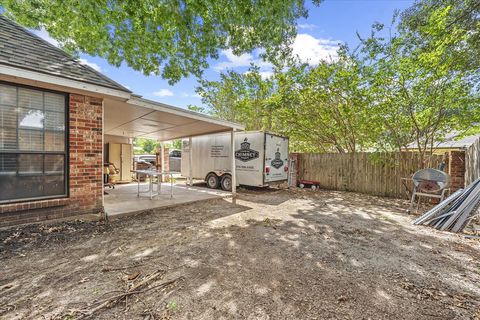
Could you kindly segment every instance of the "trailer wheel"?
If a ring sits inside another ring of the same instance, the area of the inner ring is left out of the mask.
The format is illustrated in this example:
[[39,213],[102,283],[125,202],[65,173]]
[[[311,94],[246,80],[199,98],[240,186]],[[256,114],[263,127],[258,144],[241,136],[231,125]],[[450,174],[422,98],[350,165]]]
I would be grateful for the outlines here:
[[219,177],[214,173],[209,173],[206,178],[205,180],[207,184],[207,187],[212,189],[216,189],[219,187],[220,181]]
[[232,180],[231,175],[227,174],[225,175],[223,175],[221,179],[220,185],[222,189],[222,190],[227,191],[231,191],[232,189]]

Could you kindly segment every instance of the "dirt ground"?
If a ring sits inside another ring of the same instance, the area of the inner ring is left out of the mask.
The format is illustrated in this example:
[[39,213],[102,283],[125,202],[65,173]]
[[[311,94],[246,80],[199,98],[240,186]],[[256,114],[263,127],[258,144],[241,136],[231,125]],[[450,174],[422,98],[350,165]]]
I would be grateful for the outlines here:
[[300,190],[296,191],[242,192],[236,206],[223,199],[149,212],[104,223],[79,221],[25,226],[0,231],[0,319],[71,319],[82,318],[109,319],[480,319],[480,242],[410,224],[412,217],[405,214],[406,202],[341,192]]

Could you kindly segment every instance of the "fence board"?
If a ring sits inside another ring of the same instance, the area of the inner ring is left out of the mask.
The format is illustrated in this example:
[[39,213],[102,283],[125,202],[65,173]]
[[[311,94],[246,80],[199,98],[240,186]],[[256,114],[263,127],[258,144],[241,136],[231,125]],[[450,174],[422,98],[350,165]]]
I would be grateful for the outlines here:
[[468,185],[480,177],[480,139],[478,139],[466,150],[465,157],[465,181],[466,185]]
[[[392,153],[366,153],[362,152],[351,154],[339,154],[335,153],[325,154],[299,154],[299,175],[298,179],[318,181],[320,186],[325,189],[357,192],[390,197],[405,198],[406,194],[401,182],[401,178],[408,178],[415,172],[420,169],[419,154],[414,152]],[[429,161],[431,167],[436,168],[442,160],[442,155],[431,155]]]

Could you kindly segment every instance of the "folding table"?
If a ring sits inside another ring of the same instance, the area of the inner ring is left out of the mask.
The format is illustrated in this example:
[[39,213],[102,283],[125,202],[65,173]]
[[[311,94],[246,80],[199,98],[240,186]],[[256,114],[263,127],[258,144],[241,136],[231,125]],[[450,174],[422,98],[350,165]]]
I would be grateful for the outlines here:
[[[170,176],[170,186],[171,184],[170,193],[170,198],[174,197],[173,196],[173,173],[169,172],[162,172],[157,170],[153,170],[149,169],[150,170],[134,170],[132,171],[138,175],[144,175],[149,181],[148,187],[149,185],[148,191],[140,191],[140,179],[137,179],[138,188],[137,189],[137,197],[141,197],[141,194],[149,193],[149,198],[152,199],[157,196],[161,194],[161,182],[163,176]],[[154,192],[154,185],[156,185],[156,189]]]

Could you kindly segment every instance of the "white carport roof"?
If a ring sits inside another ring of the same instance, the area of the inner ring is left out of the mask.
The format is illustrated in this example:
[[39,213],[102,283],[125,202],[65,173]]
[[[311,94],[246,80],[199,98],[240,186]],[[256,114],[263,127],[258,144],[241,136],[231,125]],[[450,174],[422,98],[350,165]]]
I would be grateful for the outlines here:
[[143,138],[148,138],[163,141],[187,137],[233,130],[244,130],[244,127],[236,123],[216,119],[209,116],[135,96],[133,96],[125,102],[111,99],[105,99],[104,106],[104,130],[105,134],[134,138],[138,137]]

